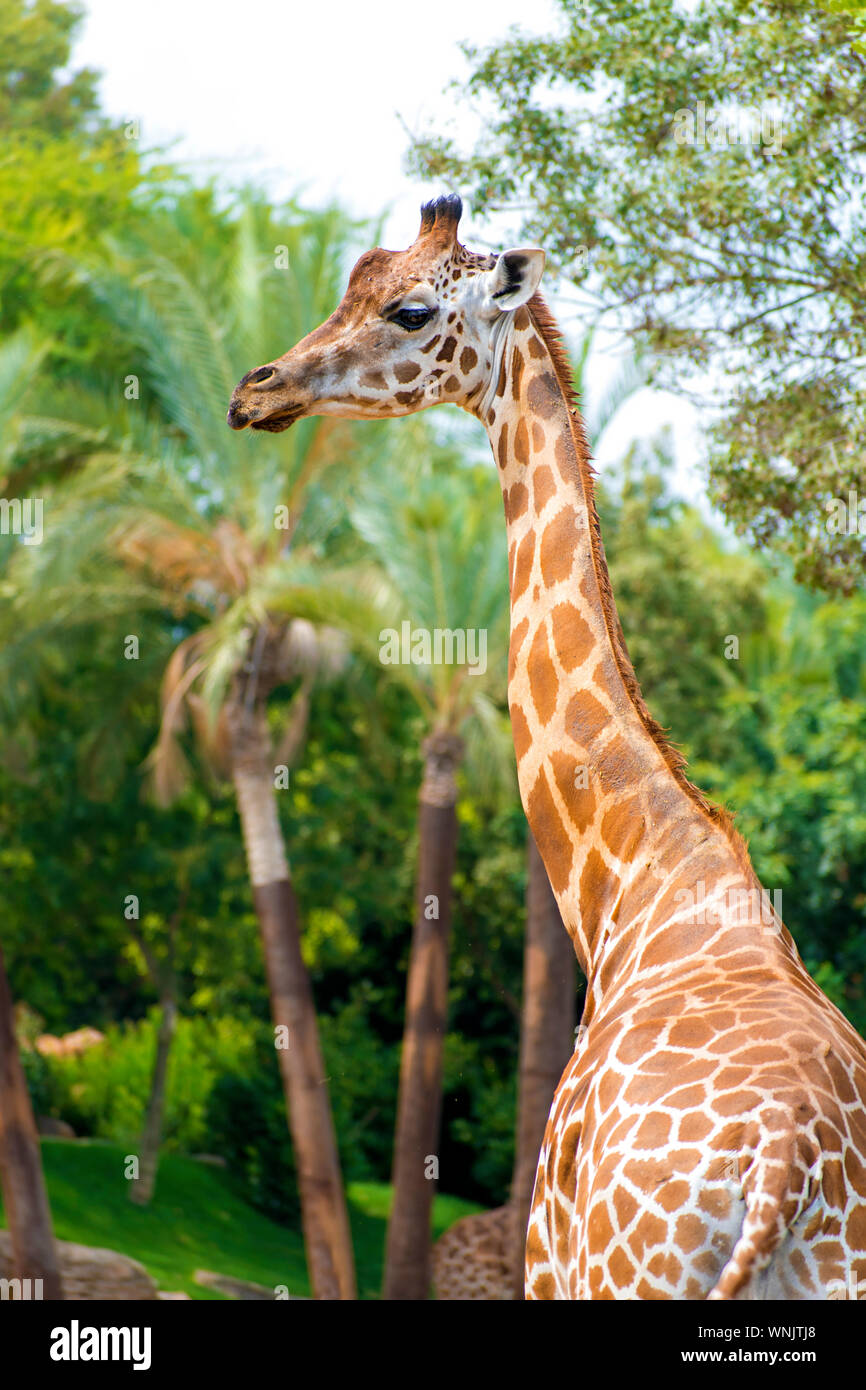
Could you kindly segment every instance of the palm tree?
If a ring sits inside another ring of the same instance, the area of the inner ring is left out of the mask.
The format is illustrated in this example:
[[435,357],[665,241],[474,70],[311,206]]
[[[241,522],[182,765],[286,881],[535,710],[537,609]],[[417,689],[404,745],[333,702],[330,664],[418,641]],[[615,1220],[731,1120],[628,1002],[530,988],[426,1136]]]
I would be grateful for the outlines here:
[[[0,945],[0,1184],[13,1250],[13,1278],[42,1280],[43,1297],[54,1300],[63,1298],[35,1119],[17,1045],[12,996]],[[21,427],[21,403],[45,350],[26,328],[7,340],[0,349],[0,462],[3,473],[0,491],[7,493],[10,469]]]
[[[294,737],[316,680],[334,675],[337,639],[276,610],[273,599],[286,584],[306,588],[316,581],[308,559],[321,559],[321,542],[339,509],[339,489],[310,486],[310,478],[355,448],[353,428],[340,421],[310,420],[282,439],[247,442],[224,429],[225,406],[240,363],[269,355],[284,333],[302,337],[337,299],[351,227],[336,209],[313,215],[291,210],[286,225],[275,226],[268,208],[249,198],[215,250],[197,222],[195,199],[141,227],[136,243],[113,246],[109,263],[77,268],[105,313],[139,354],[122,378],[136,387],[119,428],[117,396],[102,406],[97,385],[60,400],[66,426],[38,419],[32,429],[78,446],[77,466],[49,497],[52,522],[42,546],[17,556],[10,573],[16,591],[6,661],[35,633],[60,640],[74,627],[112,622],[119,636],[134,637],[149,612],[173,623],[173,650],[164,670],[161,733],[148,768],[154,792],[169,799],[190,775],[188,730],[208,765],[228,775],[234,787],[262,940],[275,1034],[298,1170],[304,1235],[313,1293],[320,1298],[353,1298],[355,1286],[351,1240],[310,981],[301,954],[299,916],[277,809],[275,768],[279,760],[268,723],[269,695],[288,681],[297,686],[289,732]],[[302,557],[293,537],[303,509],[309,554]]]
[[[351,508],[351,520],[374,566],[321,585],[307,614],[335,624],[411,693],[420,713],[419,741],[423,772],[419,792],[417,869],[393,1165],[393,1199],[387,1238],[384,1298],[425,1299],[429,1294],[431,1226],[441,1111],[443,1043],[446,1029],[453,874],[457,842],[458,776],[463,765],[471,767],[474,786],[487,794],[513,784],[511,743],[497,702],[504,695],[508,631],[505,549],[496,486],[488,469],[460,465],[454,452],[441,447],[432,449],[425,420],[404,421],[401,436],[410,442],[369,471]],[[288,591],[286,601],[296,608],[302,597]]]
[[526,1233],[539,1154],[553,1096],[574,1047],[576,963],[572,942],[564,926],[547,874],[532,833],[528,828],[527,853],[526,929],[518,1075],[517,1119],[511,1197],[513,1284],[516,1298],[523,1299]]

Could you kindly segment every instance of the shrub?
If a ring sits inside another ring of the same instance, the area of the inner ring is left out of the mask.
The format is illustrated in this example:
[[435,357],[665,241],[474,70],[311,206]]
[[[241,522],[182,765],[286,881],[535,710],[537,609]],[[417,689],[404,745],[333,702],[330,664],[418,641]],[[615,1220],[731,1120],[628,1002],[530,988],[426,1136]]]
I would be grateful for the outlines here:
[[[111,1139],[122,1143],[133,1142],[141,1131],[151,1080],[155,1053],[159,1011],[154,1009],[143,1021],[109,1026],[104,1041],[76,1057],[43,1057],[50,1080],[48,1088],[52,1112],[71,1124],[77,1133]],[[164,1122],[164,1146],[170,1150],[194,1151],[203,1147],[207,1136],[206,1115],[209,1095],[219,1076],[229,1071],[242,1074],[251,1072],[255,1064],[255,1039],[252,1025],[230,1018],[179,1018],[169,1061]]]
[[210,1093],[207,1112],[207,1141],[209,1149],[225,1158],[240,1193],[248,1202],[273,1220],[286,1224],[295,1223],[299,1210],[297,1177],[278,1068],[272,1059],[272,1064],[257,1071],[255,1077],[231,1074],[220,1077]]

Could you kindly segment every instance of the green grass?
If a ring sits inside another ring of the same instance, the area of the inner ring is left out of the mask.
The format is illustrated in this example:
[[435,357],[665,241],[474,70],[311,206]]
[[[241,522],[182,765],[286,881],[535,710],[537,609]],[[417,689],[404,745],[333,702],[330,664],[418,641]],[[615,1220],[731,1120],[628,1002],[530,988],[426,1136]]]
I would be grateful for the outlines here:
[[[192,1282],[195,1269],[206,1269],[268,1286],[286,1285],[291,1296],[309,1296],[310,1291],[300,1231],[278,1226],[240,1200],[224,1170],[181,1156],[166,1156],[161,1160],[155,1197],[149,1208],[138,1208],[130,1202],[124,1172],[125,1148],[101,1141],[43,1139],[42,1154],[56,1237],[65,1240],[117,1250],[141,1262],[161,1289],[188,1292],[195,1300],[220,1297]],[[386,1224],[392,1192],[388,1184],[352,1183],[347,1188],[360,1298],[379,1298]],[[481,1209],[476,1205],[454,1197],[438,1196],[434,1204],[434,1239],[463,1215]]]

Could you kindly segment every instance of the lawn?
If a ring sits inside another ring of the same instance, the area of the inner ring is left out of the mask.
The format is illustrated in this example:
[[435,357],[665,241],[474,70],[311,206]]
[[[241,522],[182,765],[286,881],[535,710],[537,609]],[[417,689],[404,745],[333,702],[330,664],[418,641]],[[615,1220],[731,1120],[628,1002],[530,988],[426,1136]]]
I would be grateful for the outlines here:
[[[117,1250],[141,1262],[161,1289],[188,1292],[195,1300],[221,1297],[193,1283],[194,1271],[201,1268],[271,1286],[286,1285],[290,1297],[310,1295],[300,1230],[277,1225],[239,1199],[225,1170],[186,1157],[168,1156],[161,1161],[156,1194],[149,1208],[142,1209],[130,1203],[124,1173],[125,1148],[97,1140],[42,1140],[43,1163],[57,1238]],[[387,1184],[350,1183],[347,1193],[355,1249],[360,1298],[378,1299],[381,1284],[383,1247],[392,1191]],[[434,1238],[462,1216],[481,1208],[462,1199],[441,1195],[434,1202]]]

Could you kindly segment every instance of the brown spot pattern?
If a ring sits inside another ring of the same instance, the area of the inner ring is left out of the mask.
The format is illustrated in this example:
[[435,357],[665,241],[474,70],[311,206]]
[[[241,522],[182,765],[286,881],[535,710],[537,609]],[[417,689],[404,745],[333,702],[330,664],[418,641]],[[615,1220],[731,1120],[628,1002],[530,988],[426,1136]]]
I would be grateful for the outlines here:
[[564,891],[570,877],[572,857],[572,845],[555,804],[545,772],[542,767],[527,800],[527,813],[534,830],[534,836],[545,865],[554,892],[559,893]]
[[415,379],[420,373],[420,367],[417,363],[411,362],[403,362],[397,364],[394,369],[394,373],[397,380],[402,383],[406,383]]
[[387,382],[383,372],[376,370],[365,370],[360,377],[360,384],[367,387],[378,390],[383,390],[387,389]]
[[533,500],[536,513],[540,513],[544,508],[547,502],[554,494],[556,487],[552,471],[548,465],[541,465],[535,468],[533,475]]
[[605,790],[621,793],[640,780],[641,774],[640,764],[633,751],[624,738],[619,734],[597,754],[596,767],[599,778]]
[[505,494],[505,509],[506,519],[511,522],[520,517],[528,509],[529,493],[527,488],[522,482],[517,482]]
[[581,873],[579,887],[579,898],[583,930],[590,946],[594,940],[608,904],[614,900],[619,888],[619,879],[608,868],[598,850],[592,847],[588,853]]
[[436,356],[436,361],[445,361],[451,363],[457,346],[457,340],[455,336],[449,335],[445,340]]
[[559,792],[569,817],[579,832],[583,833],[592,822],[596,808],[595,794],[591,782],[587,777],[587,786],[579,785],[576,774],[583,765],[573,755],[555,749],[550,756],[550,763]]
[[549,642],[546,626],[542,621],[536,631],[530,649],[528,659],[528,675],[533,702],[542,725],[547,724],[555,711],[558,686],[558,679],[549,652]]
[[510,681],[513,677],[519,653],[529,629],[529,620],[526,616],[513,629],[510,636],[508,666],[508,677]]
[[522,539],[517,549],[515,560],[511,595],[512,603],[516,602],[528,585],[531,573],[535,550],[535,532],[531,529]]
[[[642,827],[639,798],[633,796],[622,802],[618,802],[606,812],[601,825],[601,835],[611,853],[616,857],[631,860],[635,842],[639,838]],[[628,853],[622,853],[628,844]]]
[[517,461],[524,466],[528,464],[529,458],[529,443],[527,426],[525,420],[521,417],[518,423],[514,440],[514,454]]
[[541,542],[541,565],[542,577],[548,586],[567,578],[571,573],[574,562],[577,536],[576,529],[576,513],[572,507],[566,505],[545,528]]
[[518,764],[532,743],[532,735],[522,707],[517,704],[510,706],[510,716],[516,756]]
[[610,720],[611,716],[609,712],[591,692],[582,690],[575,693],[568,702],[565,715],[565,728],[568,735],[583,749],[588,749]]
[[504,470],[508,461],[508,425],[506,421],[502,426],[497,442],[497,455],[499,467]]
[[530,411],[536,413],[543,419],[549,419],[553,417],[557,410],[562,404],[562,396],[555,376],[550,372],[545,372],[537,376],[533,377],[529,384],[527,394],[527,401]]
[[593,649],[594,641],[592,630],[575,606],[569,603],[556,604],[552,612],[552,624],[554,647],[559,661],[565,671],[570,672],[583,664]]
[[557,438],[554,448],[554,456],[557,466],[564,481],[568,483],[574,482],[576,478],[576,462],[571,439],[568,431],[563,431]]
[[512,386],[512,396],[515,401],[519,400],[521,383],[524,367],[524,357],[519,345],[515,345],[512,352],[511,372]]

